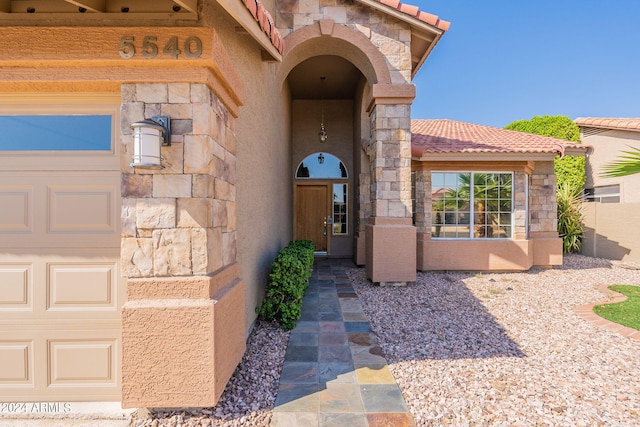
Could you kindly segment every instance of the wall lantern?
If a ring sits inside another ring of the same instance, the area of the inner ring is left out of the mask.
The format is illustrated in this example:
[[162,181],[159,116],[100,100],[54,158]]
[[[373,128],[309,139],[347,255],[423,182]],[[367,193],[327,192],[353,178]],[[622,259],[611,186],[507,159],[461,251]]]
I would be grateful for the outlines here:
[[325,159],[324,155],[322,154],[324,153],[319,153],[317,157],[318,162],[319,164],[323,164]]
[[154,116],[154,117],[130,124],[134,134],[134,149],[133,162],[129,165],[136,168],[149,169],[159,169],[163,168],[161,161],[162,160],[161,151],[161,146],[170,146],[170,139],[171,133],[169,116]]

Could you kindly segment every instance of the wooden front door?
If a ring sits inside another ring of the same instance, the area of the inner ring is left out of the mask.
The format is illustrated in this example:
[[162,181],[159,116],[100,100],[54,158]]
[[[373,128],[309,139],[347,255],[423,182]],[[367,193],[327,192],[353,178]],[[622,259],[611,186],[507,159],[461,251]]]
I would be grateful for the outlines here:
[[326,222],[331,219],[330,208],[330,184],[326,183],[301,183],[295,185],[294,236],[295,240],[310,240],[314,242],[316,252],[324,252],[329,253],[330,241],[329,242],[330,229]]

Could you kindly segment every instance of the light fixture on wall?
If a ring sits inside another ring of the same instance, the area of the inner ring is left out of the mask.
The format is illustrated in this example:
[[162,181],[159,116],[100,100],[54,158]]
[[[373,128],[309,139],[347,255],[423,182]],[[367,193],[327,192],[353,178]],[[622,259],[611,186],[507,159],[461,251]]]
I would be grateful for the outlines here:
[[317,159],[319,164],[323,164],[325,159],[324,155],[322,154],[324,153],[319,153]]
[[325,143],[328,138],[328,134],[325,130],[324,121],[324,86],[325,76],[321,76],[320,78],[321,82],[321,89],[320,87],[321,95],[321,119],[320,132],[318,133],[319,137],[321,143]]
[[170,146],[170,137],[171,133],[169,116],[154,116],[154,117],[130,124],[134,134],[134,149],[133,162],[129,165],[135,168],[150,169],[163,169],[161,151],[161,146]]

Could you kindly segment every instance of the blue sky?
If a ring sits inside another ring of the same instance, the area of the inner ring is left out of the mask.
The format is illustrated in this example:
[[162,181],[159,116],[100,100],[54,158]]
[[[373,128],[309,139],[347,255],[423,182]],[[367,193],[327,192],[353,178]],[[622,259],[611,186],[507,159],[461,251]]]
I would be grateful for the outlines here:
[[451,27],[438,44],[414,79],[418,94],[412,108],[412,118],[449,119],[502,127],[515,120],[528,119],[536,115],[564,115],[574,119],[578,117],[640,117],[640,0],[420,0],[405,0],[451,23]]

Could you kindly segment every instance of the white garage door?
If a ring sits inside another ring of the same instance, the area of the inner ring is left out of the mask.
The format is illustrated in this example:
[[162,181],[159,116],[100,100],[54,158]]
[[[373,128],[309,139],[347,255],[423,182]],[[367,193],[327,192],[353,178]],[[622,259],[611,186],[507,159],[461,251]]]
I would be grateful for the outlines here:
[[120,165],[117,138],[119,99],[108,96],[62,97],[21,97],[0,97],[0,401],[69,401],[120,400],[120,310],[125,298],[119,263],[120,237]]

